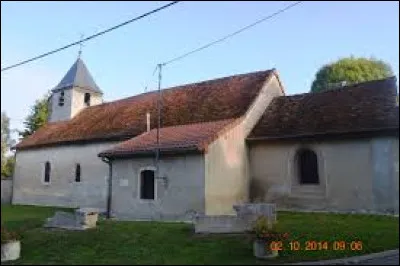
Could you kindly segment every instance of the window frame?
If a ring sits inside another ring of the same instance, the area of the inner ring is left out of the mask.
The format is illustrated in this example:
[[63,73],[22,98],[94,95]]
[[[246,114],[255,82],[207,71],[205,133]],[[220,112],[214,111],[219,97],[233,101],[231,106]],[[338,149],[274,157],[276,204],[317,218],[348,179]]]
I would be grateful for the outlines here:
[[[42,184],[46,185],[50,185],[51,183],[51,165],[50,161],[45,161],[43,167],[43,171],[41,181],[42,179]],[[49,179],[46,183],[46,171],[47,167],[45,166],[49,165]]]
[[[82,181],[82,168],[80,163],[76,163],[75,166],[75,175],[74,182],[77,183],[81,183]],[[77,175],[78,171],[77,171],[79,168],[79,181],[77,181]]]
[[[84,92],[84,103],[86,106],[90,106],[91,102],[91,94],[86,92],[85,94]],[[88,100],[87,98],[88,95]]]
[[[158,199],[157,194],[157,184],[156,171],[156,167],[152,166],[147,166],[139,169],[138,173],[137,190],[137,198],[139,201],[146,202],[153,202],[157,200]],[[147,199],[141,198],[141,188],[142,172],[147,170],[149,171],[153,171],[154,173],[154,199]]]
[[64,95],[65,97],[64,91],[62,91],[61,90],[60,95],[58,99],[58,106],[64,106],[65,102],[65,100]]
[[[317,152],[310,148],[306,147],[302,147],[298,149],[297,150],[295,155],[296,157],[295,163],[296,161],[297,183],[301,186],[317,186],[321,185],[321,176],[319,166],[319,158]],[[303,169],[302,158],[306,152],[312,154],[315,159],[315,163],[316,171],[317,182],[309,182],[311,183],[304,182],[303,175]]]

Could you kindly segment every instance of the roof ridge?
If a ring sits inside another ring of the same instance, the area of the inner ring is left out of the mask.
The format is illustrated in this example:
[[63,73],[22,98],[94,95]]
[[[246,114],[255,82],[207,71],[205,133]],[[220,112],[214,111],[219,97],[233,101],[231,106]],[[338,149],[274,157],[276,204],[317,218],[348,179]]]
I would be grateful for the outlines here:
[[[173,126],[172,130],[186,131],[184,125],[192,131],[196,131],[196,123],[199,128],[208,127],[214,128],[223,126],[227,123],[236,123],[232,119],[239,118],[244,115],[265,84],[276,73],[271,70],[263,70],[249,73],[245,73],[203,81],[186,85],[181,85],[162,90],[167,106],[162,113],[162,124],[164,128]],[[157,91],[152,91],[97,105],[87,107],[73,118],[50,127],[44,132],[36,132],[33,138],[23,140],[19,148],[28,148],[40,145],[51,145],[71,143],[83,140],[87,142],[94,141],[122,140],[142,134],[146,129],[146,112],[155,113],[157,96]],[[151,115],[151,123],[154,129],[156,125],[156,115]]]
[[[183,124],[175,125],[173,126],[161,127],[160,130],[164,129],[177,128],[190,126],[203,125],[214,123],[220,123],[232,121],[231,122],[241,118],[228,118],[226,119],[222,119],[211,121],[196,122]],[[158,129],[156,128],[154,128],[149,131],[150,132]]]
[[[162,92],[176,90],[183,90],[187,89],[187,86],[192,85],[192,86],[199,85],[203,83],[212,82],[219,82],[226,79],[254,74],[260,74],[264,72],[265,72],[265,74],[269,73],[273,73],[277,69],[273,68],[272,69],[262,70],[257,71],[238,74],[222,77],[195,82],[191,83],[186,83],[179,85],[174,86],[163,89],[161,89]],[[134,95],[119,99],[108,102],[104,102],[100,104],[93,106],[88,107],[97,107],[115,103],[122,101],[129,100],[138,97],[151,94],[155,94],[159,91],[156,89],[154,90],[145,92]]]
[[277,98],[285,97],[286,98],[304,96],[313,95],[317,95],[327,93],[331,93],[346,90],[356,87],[360,87],[365,85],[366,84],[376,83],[388,81],[394,79],[395,82],[397,80],[396,76],[391,76],[386,78],[373,80],[350,84],[342,87],[339,87],[335,89],[318,92],[309,92],[299,93],[291,95],[286,95],[278,96]]

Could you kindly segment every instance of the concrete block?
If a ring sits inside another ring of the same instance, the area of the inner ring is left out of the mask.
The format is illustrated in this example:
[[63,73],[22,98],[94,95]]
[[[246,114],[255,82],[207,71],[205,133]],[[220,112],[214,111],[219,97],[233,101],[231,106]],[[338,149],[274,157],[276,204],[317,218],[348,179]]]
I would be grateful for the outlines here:
[[265,203],[248,203],[250,204],[246,204],[234,205],[233,207],[236,212],[238,217],[244,220],[248,223],[254,223],[259,216],[264,216],[268,218],[271,222],[276,222],[276,206],[275,204]]
[[220,216],[200,216],[196,218],[195,223],[195,233],[242,233],[249,229],[246,225],[245,221],[233,215],[224,215]]
[[205,216],[197,216],[195,220],[195,233],[242,233],[247,232],[252,230],[254,223],[259,216],[266,216],[272,222],[276,222],[276,208],[275,204],[258,203],[256,204],[246,204],[236,205],[233,207],[238,215]]
[[75,214],[76,222],[80,225],[86,228],[92,228],[96,226],[98,218],[99,210],[95,208],[82,208],[77,210],[76,209]]
[[47,219],[46,223],[45,223],[44,227],[51,228],[59,228],[71,230],[83,230],[95,227],[97,223],[98,217],[98,210],[90,208],[82,208],[84,209],[79,209],[72,213],[57,211],[53,217]]

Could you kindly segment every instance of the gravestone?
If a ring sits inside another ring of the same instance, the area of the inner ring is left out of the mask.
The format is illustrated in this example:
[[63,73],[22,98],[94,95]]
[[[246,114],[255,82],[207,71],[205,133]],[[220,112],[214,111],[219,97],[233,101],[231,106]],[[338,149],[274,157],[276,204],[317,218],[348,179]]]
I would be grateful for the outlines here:
[[53,217],[47,219],[43,227],[50,228],[60,228],[70,230],[83,230],[93,228],[95,227],[98,219],[98,210],[90,208],[84,208],[76,210],[75,209],[75,213],[71,213],[67,212],[57,211]]

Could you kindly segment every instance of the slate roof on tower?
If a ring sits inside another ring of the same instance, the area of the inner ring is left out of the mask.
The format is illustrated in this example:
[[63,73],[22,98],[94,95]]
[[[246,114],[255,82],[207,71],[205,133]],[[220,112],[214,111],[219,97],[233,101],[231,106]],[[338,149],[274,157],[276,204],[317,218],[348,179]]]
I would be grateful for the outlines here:
[[[25,138],[16,145],[17,150],[51,145],[72,144],[99,141],[126,140],[146,132],[146,113],[151,112],[151,129],[156,128],[157,124],[157,112],[156,105],[158,97],[157,90],[116,101],[88,107],[83,110],[70,120],[46,124],[32,135]],[[162,127],[169,127],[230,119],[236,119],[242,117],[246,112],[259,93],[265,82],[278,73],[273,70],[267,70],[237,75],[180,86],[162,90],[162,110],[161,115]]]
[[73,87],[78,87],[95,92],[99,93],[103,93],[99,88],[91,75],[82,59],[78,58],[68,71],[66,74],[56,87],[52,89],[52,93],[64,89],[69,89]]

